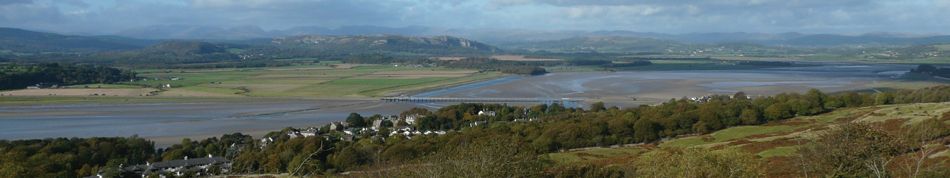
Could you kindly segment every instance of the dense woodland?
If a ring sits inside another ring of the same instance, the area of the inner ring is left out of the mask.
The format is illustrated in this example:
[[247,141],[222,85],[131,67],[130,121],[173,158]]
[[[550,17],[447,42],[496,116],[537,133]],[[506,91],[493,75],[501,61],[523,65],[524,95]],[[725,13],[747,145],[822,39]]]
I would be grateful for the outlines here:
[[[240,174],[273,173],[291,172],[302,175],[314,175],[353,171],[369,176],[379,174],[412,177],[436,175],[454,176],[519,177],[571,177],[577,175],[600,177],[595,175],[676,175],[666,169],[646,169],[666,166],[677,167],[675,163],[659,163],[671,160],[702,158],[716,161],[701,164],[714,173],[721,166],[759,167],[761,163],[754,156],[739,152],[713,153],[700,150],[685,150],[681,152],[656,152],[652,162],[648,159],[630,163],[641,167],[577,167],[540,171],[550,165],[541,155],[566,149],[650,142],[660,139],[690,134],[705,134],[731,126],[760,124],[794,117],[821,114],[837,108],[881,105],[887,104],[939,102],[950,101],[950,87],[936,87],[916,90],[904,90],[875,93],[846,93],[829,95],[814,89],[803,95],[794,93],[750,99],[738,93],[734,96],[717,96],[705,103],[673,99],[661,105],[630,108],[605,107],[602,103],[596,103],[587,110],[579,108],[566,108],[558,104],[518,107],[494,104],[463,104],[448,106],[435,111],[417,108],[406,111],[401,115],[418,114],[425,116],[413,127],[423,130],[453,130],[444,135],[418,135],[409,139],[402,135],[374,134],[364,133],[359,141],[326,140],[322,137],[291,138],[282,133],[295,129],[289,128],[267,135],[280,137],[263,147],[246,135],[232,134],[200,141],[184,140],[181,144],[165,149],[151,150],[151,143],[140,138],[88,138],[0,141],[0,155],[4,155],[0,172],[1,177],[71,177],[91,175],[95,170],[120,164],[129,165],[152,161],[180,159],[185,156],[224,155],[234,160],[233,171]],[[850,175],[859,177],[870,175],[873,171],[856,165],[845,169],[835,168],[836,162],[824,162],[816,157],[815,172],[831,175]],[[941,124],[929,124],[939,128],[934,138],[944,137],[950,134]],[[875,134],[887,134],[860,128],[843,131]],[[476,115],[481,110],[491,110],[499,113],[493,117]],[[539,118],[541,122],[510,122],[519,118]],[[870,159],[875,150],[853,150]],[[745,170],[750,172],[739,172],[756,178],[762,170]],[[418,169],[395,171],[390,166],[418,167]],[[469,122],[488,121],[484,126],[469,127]],[[353,117],[369,124],[375,117]],[[900,145],[880,145],[887,149],[901,149]],[[334,134],[323,129],[321,134]],[[308,164],[300,164],[309,158]],[[495,169],[502,165],[507,169]],[[827,155],[832,158],[839,155]]]
[[3,168],[0,172],[0,177],[80,177],[94,175],[101,170],[107,176],[119,176],[120,172],[111,168],[117,168],[122,165],[141,164],[147,162],[156,162],[182,159],[187,156],[194,158],[208,155],[223,156],[231,158],[240,153],[230,145],[234,144],[239,145],[255,142],[250,136],[237,133],[223,135],[221,139],[215,138],[206,139],[200,142],[184,139],[181,143],[169,148],[155,148],[153,142],[133,135],[127,138],[118,137],[112,138],[64,138],[32,140],[0,141],[0,155],[5,159],[0,159],[0,164]]
[[795,63],[790,62],[776,61],[739,61],[741,62],[736,62],[736,64],[741,65],[759,66],[776,67],[786,67],[791,66]]
[[37,64],[18,65],[14,64],[0,65],[0,90],[19,89],[23,89],[29,86],[41,83],[50,83],[64,85],[71,85],[100,83],[105,84],[122,81],[127,81],[136,77],[136,73],[131,71],[99,66],[97,67],[81,65],[77,66],[69,65],[61,65],[57,63],[41,63]]
[[937,67],[933,65],[927,64],[921,64],[915,69],[913,69],[909,72],[912,73],[921,74],[933,76],[948,78],[950,78],[950,68],[943,68]]
[[451,68],[472,69],[500,71],[506,73],[525,75],[538,75],[546,73],[548,72],[538,66],[550,65],[550,62],[515,61],[502,61],[494,58],[476,57],[472,57],[470,58],[465,58],[455,61],[448,60],[436,61],[435,65]]

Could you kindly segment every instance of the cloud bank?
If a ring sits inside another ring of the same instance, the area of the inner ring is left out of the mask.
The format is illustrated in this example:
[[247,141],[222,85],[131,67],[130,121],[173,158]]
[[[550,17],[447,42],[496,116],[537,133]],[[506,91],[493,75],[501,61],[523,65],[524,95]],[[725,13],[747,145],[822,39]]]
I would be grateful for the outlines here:
[[116,0],[109,1],[77,0],[0,0],[0,26],[69,33],[110,34],[124,29],[156,25],[193,25],[227,27],[246,25],[256,25],[268,30],[304,26],[337,27],[355,25],[373,25],[397,27],[412,26],[432,26],[450,28],[495,29],[572,30],[624,30],[644,32],[679,33],[708,32],[756,32],[773,33],[792,32],[815,33],[860,33],[880,31],[920,33],[946,33],[950,23],[950,1],[920,0],[706,0],[699,1],[685,0],[469,0],[215,0]]

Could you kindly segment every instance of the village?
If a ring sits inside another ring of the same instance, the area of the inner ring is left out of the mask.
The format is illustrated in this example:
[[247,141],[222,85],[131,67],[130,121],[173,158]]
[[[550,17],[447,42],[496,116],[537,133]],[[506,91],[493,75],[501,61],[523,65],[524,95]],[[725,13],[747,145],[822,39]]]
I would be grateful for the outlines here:
[[[345,121],[340,121],[332,122],[322,127],[311,127],[304,129],[287,131],[280,135],[265,137],[259,140],[263,149],[269,143],[273,142],[285,135],[289,138],[321,136],[326,140],[341,141],[358,141],[362,139],[380,139],[384,140],[389,137],[400,135],[408,139],[418,136],[429,135],[443,135],[449,132],[459,132],[456,130],[418,130],[415,126],[424,116],[416,114],[411,114],[403,116],[394,115],[386,116],[382,116],[374,120],[368,125],[364,127],[355,126],[356,124]],[[478,116],[495,117],[496,111],[478,111]],[[488,125],[489,121],[473,121],[468,127],[475,127]],[[511,122],[529,122],[538,121],[538,118],[522,118],[515,119]],[[493,121],[496,122],[508,122],[506,121]]]

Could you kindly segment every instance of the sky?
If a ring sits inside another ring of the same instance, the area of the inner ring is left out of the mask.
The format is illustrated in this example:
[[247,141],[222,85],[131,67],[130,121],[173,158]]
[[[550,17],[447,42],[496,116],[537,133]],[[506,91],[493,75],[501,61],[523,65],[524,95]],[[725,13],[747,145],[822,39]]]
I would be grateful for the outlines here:
[[236,26],[255,25],[267,30],[281,30],[296,26],[315,26],[333,28],[352,25],[371,25],[392,27],[423,26],[450,28],[481,29],[576,30],[590,31],[605,30],[620,30],[667,33],[742,32],[780,33],[787,32],[853,34],[873,32],[933,33],[946,34],[950,28],[950,0],[0,0],[0,26],[64,33],[111,34],[125,29],[157,25],[197,25],[227,28]]

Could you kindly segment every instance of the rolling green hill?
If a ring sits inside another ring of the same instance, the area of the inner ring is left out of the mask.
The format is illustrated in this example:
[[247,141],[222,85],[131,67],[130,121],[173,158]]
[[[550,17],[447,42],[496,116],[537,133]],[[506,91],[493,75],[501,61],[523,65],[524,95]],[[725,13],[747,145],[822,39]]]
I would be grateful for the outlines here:
[[186,54],[204,54],[219,53],[226,52],[224,49],[213,44],[207,42],[195,41],[169,41],[165,42],[159,43],[147,47],[144,51],[152,53],[163,53]]
[[470,40],[448,36],[424,37],[414,37],[399,35],[363,35],[341,36],[302,35],[304,36],[294,36],[273,38],[270,43],[282,46],[299,47],[330,51],[341,51],[368,52],[372,51],[435,55],[471,55],[488,54],[499,51],[497,47]]
[[81,53],[105,51],[116,50],[131,50],[144,48],[144,46],[133,44],[120,42],[112,40],[94,38],[79,36],[64,35],[49,33],[31,31],[13,28],[0,28],[0,49],[7,52],[26,53],[58,52],[63,53]]

